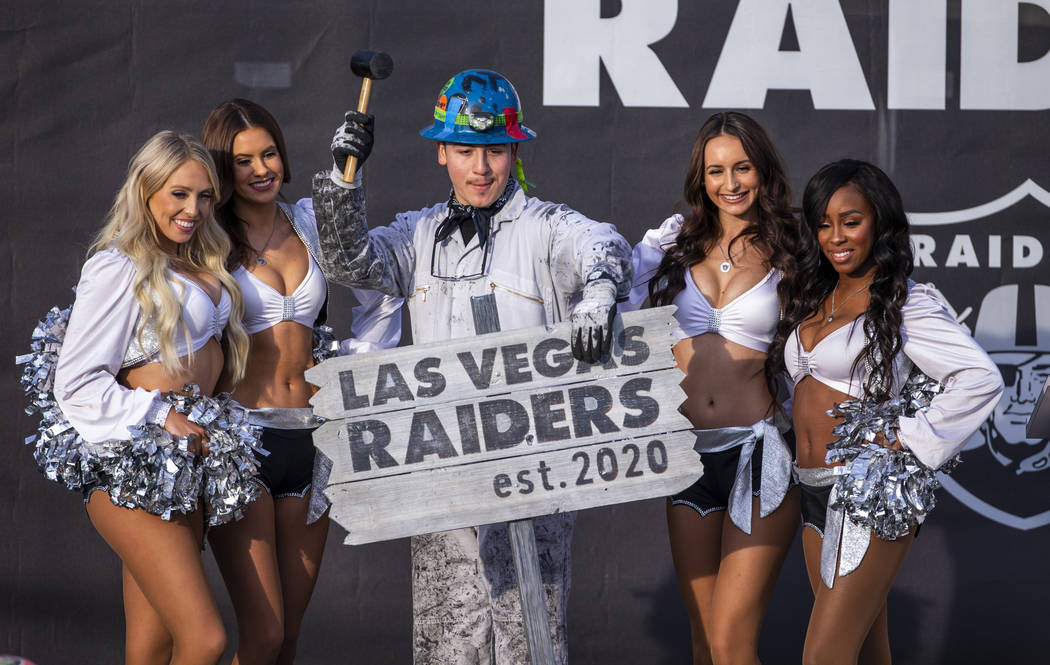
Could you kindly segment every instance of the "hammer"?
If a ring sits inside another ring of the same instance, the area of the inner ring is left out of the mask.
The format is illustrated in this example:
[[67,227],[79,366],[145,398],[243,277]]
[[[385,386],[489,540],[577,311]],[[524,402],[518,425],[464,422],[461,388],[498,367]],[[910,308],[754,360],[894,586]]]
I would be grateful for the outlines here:
[[[359,50],[352,55],[350,66],[354,74],[363,78],[357,111],[366,114],[369,101],[372,81],[386,78],[391,74],[393,67],[392,57],[382,51],[366,50]],[[343,176],[344,182],[352,182],[355,176],[358,160],[356,156],[348,156]]]

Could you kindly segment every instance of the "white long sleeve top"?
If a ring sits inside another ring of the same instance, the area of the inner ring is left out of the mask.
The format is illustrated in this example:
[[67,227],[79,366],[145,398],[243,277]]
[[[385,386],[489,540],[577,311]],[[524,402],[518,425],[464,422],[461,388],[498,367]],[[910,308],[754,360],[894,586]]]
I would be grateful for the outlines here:
[[[777,289],[781,276],[778,270],[772,269],[754,286],[719,308],[713,307],[703,294],[687,268],[684,275],[684,287],[676,296],[673,303],[678,309],[674,314],[679,326],[674,333],[678,338],[694,337],[706,333],[714,333],[736,344],[765,353],[774,336],[780,316]],[[683,215],[674,215],[664,221],[659,228],[647,230],[641,242],[632,249],[634,280],[629,296],[632,308],[640,308],[649,297],[649,283],[654,277],[668,249],[675,244],[683,222]]]
[[[909,295],[902,309],[902,349],[895,359],[891,395],[899,392],[914,365],[944,386],[944,390],[933,398],[928,408],[910,417],[901,417],[898,424],[900,441],[926,466],[934,470],[959,452],[973,433],[990,414],[1003,392],[1003,381],[996,366],[968,332],[951,316],[941,294],[930,286],[909,282]],[[861,316],[851,324],[832,332],[807,351],[800,342],[797,329],[791,333],[785,345],[785,364],[796,385],[807,375],[836,390],[856,398],[862,397],[867,371],[861,362],[854,368],[854,362],[866,343]]]
[[[88,443],[130,439],[128,428],[167,416],[160,390],[129,389],[118,383],[116,376],[121,369],[157,360],[156,332],[147,324],[140,340],[135,331],[141,310],[132,288],[137,269],[130,258],[114,248],[96,253],[85,262],[56,368],[54,394],[67,419]],[[176,352],[181,357],[198,350],[212,338],[220,338],[230,315],[231,297],[224,288],[218,306],[196,283],[171,271],[169,281],[182,302],[181,317],[189,335],[189,346],[183,334],[176,334]]]

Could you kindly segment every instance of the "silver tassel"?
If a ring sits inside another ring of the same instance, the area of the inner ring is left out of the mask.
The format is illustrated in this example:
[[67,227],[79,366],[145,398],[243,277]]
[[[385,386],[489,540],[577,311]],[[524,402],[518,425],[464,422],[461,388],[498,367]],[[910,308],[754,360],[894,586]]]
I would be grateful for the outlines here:
[[202,500],[209,525],[218,525],[240,517],[245,506],[259,496],[262,490],[253,479],[259,467],[251,450],[258,448],[261,429],[249,424],[245,410],[224,394],[212,398],[202,395],[197,386],[186,386],[187,394],[171,392],[165,396],[175,410],[203,427],[209,436],[209,455],[201,459],[188,451],[187,440],[176,438],[155,423],[129,429],[131,441],[118,440],[89,445],[68,421],[53,396],[55,369],[72,306],[61,309],[54,306],[32,332],[31,353],[16,357],[16,363],[25,365],[20,383],[29,400],[27,414],[39,413],[41,417],[36,434],[27,438],[25,444],[34,446],[33,454],[40,472],[51,480],[86,494],[96,489],[106,490],[115,505],[142,509],[170,520],[174,514],[194,512]]
[[[827,413],[842,420],[832,431],[838,438],[828,446],[826,462],[830,464],[843,463],[836,471],[836,480],[829,507],[842,510],[853,524],[871,529],[880,539],[894,540],[905,535],[931,511],[936,503],[934,491],[940,487],[935,470],[928,469],[908,450],[894,450],[875,443],[879,433],[891,444],[897,440],[895,430],[900,416],[908,417],[925,408],[942,387],[915,367],[898,398],[877,402],[854,400],[842,403]],[[940,471],[950,471],[957,462],[958,457],[942,467]]]

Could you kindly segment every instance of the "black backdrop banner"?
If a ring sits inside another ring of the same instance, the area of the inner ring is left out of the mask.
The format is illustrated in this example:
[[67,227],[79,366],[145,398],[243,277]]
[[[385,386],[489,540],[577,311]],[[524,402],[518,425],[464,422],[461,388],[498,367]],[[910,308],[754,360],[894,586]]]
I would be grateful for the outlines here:
[[[164,2],[118,0],[6,2],[0,11],[0,181],[6,204],[0,259],[4,316],[3,358],[24,353],[34,324],[52,304],[68,305],[88,245],[122,180],[129,157],[152,133],[166,128],[197,134],[211,108],[230,97],[248,97],[270,108],[284,128],[294,180],[283,190],[289,199],[309,196],[309,173],[331,166],[327,146],[344,110],[356,103],[359,81],[349,70],[349,56],[360,47],[385,50],[395,59],[394,74],[375,85],[370,109],[376,116],[376,148],[365,168],[372,224],[448,197],[449,182],[418,130],[429,123],[438,90],[453,73],[469,67],[495,68],[513,80],[524,103],[524,122],[540,135],[520,151],[535,194],[614,223],[632,243],[676,208],[693,139],[702,121],[717,109],[745,110],[766,126],[787,161],[796,193],[819,165],[846,156],[874,161],[894,178],[912,218],[917,280],[933,282],[1002,370],[1008,387],[996,411],[971,441],[890,593],[891,636],[897,663],[1034,663],[1049,659],[1046,589],[1050,589],[1050,441],[1025,439],[1024,425],[1050,369],[1050,169],[1050,0],[553,0],[507,3],[470,0],[442,4],[423,0]],[[20,653],[42,664],[120,662],[123,638],[119,562],[88,523],[79,497],[41,478],[23,441],[32,430],[12,363],[0,380],[0,401],[9,408],[0,484],[0,653]],[[575,540],[574,588],[570,605],[570,654],[574,663],[680,663],[689,660],[688,625],[674,584],[661,500],[581,512]],[[411,615],[407,540],[347,548],[333,526],[317,592],[305,620],[298,663],[409,663]],[[765,663],[799,662],[811,597],[797,545],[778,583],[759,647]],[[336,329],[347,335],[351,295],[336,288],[330,309]],[[233,641],[236,624],[208,553],[211,579]]]

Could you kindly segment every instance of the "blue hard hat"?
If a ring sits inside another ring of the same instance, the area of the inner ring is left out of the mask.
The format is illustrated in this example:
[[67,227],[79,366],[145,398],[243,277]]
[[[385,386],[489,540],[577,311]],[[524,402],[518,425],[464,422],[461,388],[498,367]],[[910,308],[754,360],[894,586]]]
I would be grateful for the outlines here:
[[493,71],[482,69],[469,69],[455,75],[445,85],[440,92],[434,111],[434,123],[420,131],[420,135],[427,139],[467,144],[497,144],[521,142],[535,138],[535,132],[520,124],[522,119],[521,103],[513,86],[503,75]]

